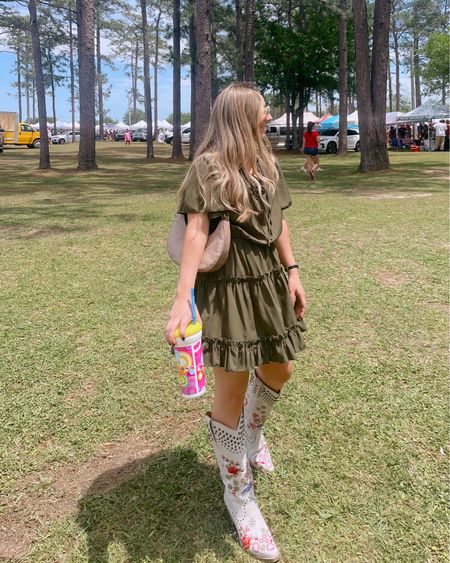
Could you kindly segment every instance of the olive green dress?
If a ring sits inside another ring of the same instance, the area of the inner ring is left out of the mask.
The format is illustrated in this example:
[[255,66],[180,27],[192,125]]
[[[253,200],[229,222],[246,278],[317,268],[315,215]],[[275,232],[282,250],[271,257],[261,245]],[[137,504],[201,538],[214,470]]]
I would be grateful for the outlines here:
[[[196,300],[203,325],[203,344],[205,365],[222,367],[229,372],[246,371],[270,362],[283,363],[296,358],[296,354],[304,348],[303,333],[306,329],[302,319],[297,319],[292,305],[285,271],[281,264],[274,244],[282,230],[282,210],[288,208],[292,203],[281,169],[278,167],[280,177],[276,191],[269,201],[270,207],[265,206],[261,197],[269,197],[263,188],[262,196],[255,187],[249,186],[252,207],[257,213],[244,222],[238,222],[236,214],[230,212],[231,242],[228,260],[222,268],[215,272],[197,274],[196,285]],[[199,194],[199,175],[207,189],[212,183],[214,160],[210,155],[203,155],[190,170],[187,177],[188,186],[183,199],[179,203],[178,212],[182,214],[208,212],[211,220],[224,215],[227,211],[223,205],[216,201],[213,193],[208,193],[206,211],[203,198]]]

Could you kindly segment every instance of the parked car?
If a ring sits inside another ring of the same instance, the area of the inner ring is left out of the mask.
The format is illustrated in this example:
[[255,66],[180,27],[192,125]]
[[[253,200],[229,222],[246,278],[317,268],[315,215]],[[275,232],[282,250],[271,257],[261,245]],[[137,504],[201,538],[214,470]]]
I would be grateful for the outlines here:
[[132,141],[135,142],[146,142],[147,140],[147,129],[143,128],[135,131],[132,135]]
[[3,153],[4,149],[4,129],[0,128],[0,153]]
[[273,148],[280,148],[284,147],[286,142],[287,128],[285,125],[279,126],[281,125],[269,125],[266,130],[266,134]]
[[[70,143],[73,141],[72,136],[72,132],[68,132],[70,133],[65,133],[54,135],[51,136],[52,144],[61,144]],[[75,133],[75,142],[79,142],[80,138],[80,134],[77,130]]]
[[[181,129],[181,142],[184,143],[190,143],[190,133],[191,129],[190,127],[186,127]],[[165,142],[171,145],[173,145],[173,131],[169,132],[168,132],[165,138]]]
[[124,141],[125,133],[125,131],[123,130],[119,130],[121,131],[116,132],[114,137],[115,141]]
[[[330,128],[319,132],[320,137],[319,146],[319,152],[336,153],[338,148],[339,128]],[[353,150],[359,153],[360,147],[360,137],[358,129],[349,128],[347,131],[347,150]]]

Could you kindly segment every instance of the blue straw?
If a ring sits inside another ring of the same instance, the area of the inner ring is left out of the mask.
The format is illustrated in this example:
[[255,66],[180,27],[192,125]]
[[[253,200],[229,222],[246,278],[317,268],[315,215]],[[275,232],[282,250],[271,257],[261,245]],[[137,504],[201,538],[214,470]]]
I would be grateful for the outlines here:
[[191,307],[192,319],[194,325],[196,322],[196,313],[195,294],[195,290],[193,287],[191,290]]

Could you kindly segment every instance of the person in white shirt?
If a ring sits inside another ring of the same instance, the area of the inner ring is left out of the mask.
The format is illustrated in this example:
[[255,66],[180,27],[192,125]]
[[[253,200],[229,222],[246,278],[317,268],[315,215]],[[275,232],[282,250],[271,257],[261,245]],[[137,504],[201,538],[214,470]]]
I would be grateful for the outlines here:
[[434,151],[444,150],[444,144],[445,140],[446,128],[445,120],[440,120],[439,122],[434,125],[435,133],[435,146]]

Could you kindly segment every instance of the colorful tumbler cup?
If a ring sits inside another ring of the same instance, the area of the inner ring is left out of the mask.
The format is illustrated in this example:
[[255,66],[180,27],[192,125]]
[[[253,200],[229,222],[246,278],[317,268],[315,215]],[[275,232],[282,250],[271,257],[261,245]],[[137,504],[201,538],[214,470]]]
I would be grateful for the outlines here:
[[203,361],[202,338],[202,326],[200,322],[191,323],[187,326],[184,340],[181,339],[179,329],[175,332],[176,342],[174,349],[179,368],[179,373],[178,377],[181,387],[182,398],[190,399],[202,396],[206,390],[206,379]]

